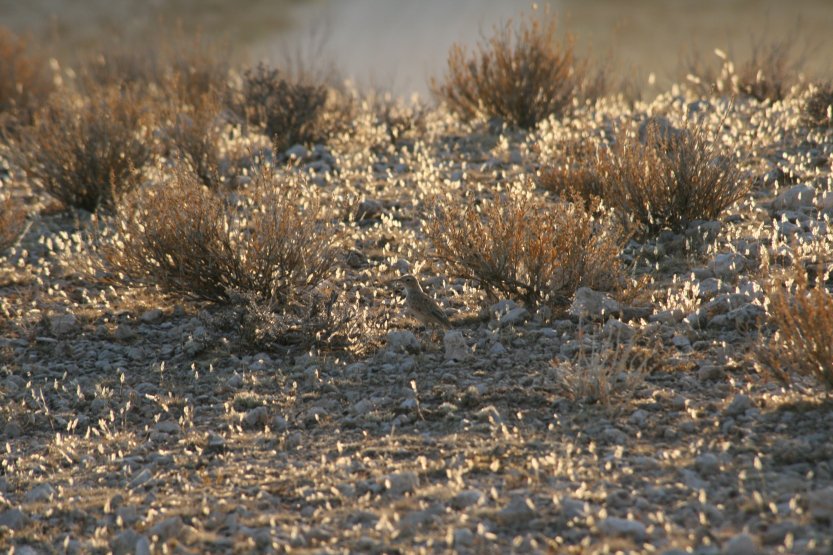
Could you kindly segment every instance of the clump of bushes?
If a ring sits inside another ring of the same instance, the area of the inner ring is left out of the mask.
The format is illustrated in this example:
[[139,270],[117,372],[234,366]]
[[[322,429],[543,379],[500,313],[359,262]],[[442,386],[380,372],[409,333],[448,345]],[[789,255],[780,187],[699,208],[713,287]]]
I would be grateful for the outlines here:
[[540,182],[542,186],[566,198],[599,199],[619,213],[625,223],[647,233],[655,233],[664,229],[682,231],[692,220],[711,220],[746,194],[751,184],[742,174],[734,157],[718,143],[710,139],[703,127],[690,124],[681,129],[674,128],[663,118],[651,118],[639,128],[624,125],[617,134],[613,143],[596,147],[567,145],[565,158],[543,172]]
[[824,279],[817,279],[815,284],[811,284],[806,271],[798,268],[789,279],[776,279],[769,284],[766,307],[770,320],[777,329],[767,345],[757,351],[758,361],[765,369],[786,383],[791,383],[793,374],[812,377],[829,389],[833,389],[833,344],[830,339],[833,334],[833,296],[824,288]]
[[153,288],[168,296],[210,303],[231,312],[244,337],[262,346],[277,343],[343,345],[355,341],[354,327],[363,321],[361,312],[343,299],[341,291],[329,281],[337,270],[336,235],[325,219],[318,201],[301,182],[279,177],[269,168],[260,169],[247,187],[228,197],[204,186],[190,167],[184,166],[177,169],[167,184],[130,194],[123,199],[117,214],[106,220],[110,225],[97,238],[98,268],[107,280],[129,286]]
[[20,131],[16,142],[11,149],[14,160],[42,189],[66,205],[84,209],[92,212],[100,207],[111,208],[119,197],[134,188],[141,180],[143,167],[152,159],[153,151],[151,114],[142,100],[129,90],[111,88],[97,90],[88,97],[80,97],[70,94],[55,96],[36,114],[32,125]]
[[766,42],[761,40],[753,42],[751,56],[737,66],[723,50],[716,49],[715,53],[719,60],[718,64],[705,64],[697,59],[691,62],[687,79],[694,90],[701,95],[719,94],[726,95],[745,95],[760,101],[776,101],[784,99],[791,88],[795,83],[803,61],[794,55],[793,45],[795,41],[788,39]]
[[428,234],[439,259],[448,265],[452,274],[475,281],[492,297],[496,291],[530,305],[541,303],[556,306],[568,304],[577,288],[585,286],[598,290],[615,291],[624,286],[623,270],[618,258],[624,238],[620,227],[607,220],[595,217],[579,204],[549,201],[532,196],[529,192],[515,191],[479,205],[450,203],[438,204],[428,229]]
[[27,124],[36,110],[43,104],[54,89],[54,83],[46,60],[32,51],[25,40],[4,27],[0,27],[0,128],[11,124],[14,119]]
[[0,257],[4,254],[6,250],[14,246],[20,236],[23,232],[26,226],[25,217],[25,212],[21,206],[13,200],[12,196],[4,196],[0,195]]
[[328,97],[327,86],[294,80],[279,70],[261,64],[254,68],[246,71],[243,77],[243,85],[241,109],[248,123],[262,129],[271,140],[275,152],[282,152],[296,144],[308,144],[326,140],[326,130],[323,122],[324,112]]
[[514,26],[511,21],[495,29],[494,35],[486,42],[479,44],[476,51],[471,53],[462,45],[454,45],[449,53],[447,74],[442,82],[432,80],[431,87],[436,97],[446,103],[450,109],[466,120],[481,116],[501,119],[509,124],[529,129],[551,115],[561,115],[569,108],[575,98],[584,99],[597,97],[604,92],[604,81],[602,75],[591,76],[587,62],[578,58],[574,50],[574,38],[569,35],[559,41],[555,17],[548,14],[543,18],[524,17]]
[[828,82],[814,86],[812,90],[806,99],[803,107],[802,118],[803,122],[811,127],[826,128],[833,127],[833,83]]

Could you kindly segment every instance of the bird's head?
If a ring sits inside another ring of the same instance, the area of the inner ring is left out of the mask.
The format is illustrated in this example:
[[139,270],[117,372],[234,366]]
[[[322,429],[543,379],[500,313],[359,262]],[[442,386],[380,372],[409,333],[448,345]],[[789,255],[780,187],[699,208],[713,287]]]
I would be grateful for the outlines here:
[[421,287],[418,281],[412,274],[407,274],[393,280],[400,282],[408,289],[421,290]]

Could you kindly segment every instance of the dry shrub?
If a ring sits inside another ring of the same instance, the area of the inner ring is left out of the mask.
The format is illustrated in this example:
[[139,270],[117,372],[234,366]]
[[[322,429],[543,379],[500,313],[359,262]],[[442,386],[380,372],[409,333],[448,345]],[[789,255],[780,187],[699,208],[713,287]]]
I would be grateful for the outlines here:
[[543,17],[523,16],[516,26],[511,21],[495,29],[492,37],[478,45],[476,52],[470,53],[465,47],[455,44],[449,53],[447,73],[442,83],[432,79],[431,87],[435,96],[447,103],[451,110],[468,120],[483,115],[490,118],[500,118],[506,122],[524,128],[530,128],[551,115],[561,115],[569,108],[574,98],[593,98],[603,94],[604,86],[602,75],[591,78],[586,61],[578,59],[574,51],[574,38],[569,34],[562,40],[558,39],[556,18],[547,12]]
[[25,210],[9,196],[4,197],[0,194],[0,256],[4,254],[6,250],[14,246],[26,227]]
[[0,27],[0,126],[10,123],[9,119],[16,119],[26,123],[30,121],[33,114],[46,100],[55,87],[46,60],[31,50],[26,40],[16,35],[4,27]]
[[619,227],[593,216],[580,206],[569,203],[552,203],[532,196],[527,192],[517,191],[477,206],[470,204],[463,206],[451,202],[437,206],[434,218],[430,221],[428,232],[438,258],[446,262],[456,275],[476,281],[491,295],[494,290],[529,304],[541,302],[553,305],[566,304],[579,286],[587,286],[597,290],[619,290],[623,283],[623,273],[618,258],[623,238]]
[[593,140],[588,138],[570,140],[563,142],[557,154],[558,158],[542,169],[540,180],[540,185],[546,189],[555,193],[565,199],[580,200],[584,203],[585,208],[589,208],[591,204],[604,197],[603,178],[599,171],[600,159],[600,149]]
[[202,186],[197,176],[186,168],[178,168],[168,184],[151,190],[139,191],[125,198],[118,216],[113,221],[117,238],[102,247],[102,256],[107,268],[126,284],[159,288],[170,295],[222,304],[229,303],[229,290],[253,293],[282,305],[290,303],[300,292],[316,286],[336,269],[332,233],[323,228],[318,200],[308,197],[300,184],[280,181],[270,170],[264,169],[254,177],[251,187],[232,201]]
[[[746,194],[751,184],[742,174],[734,157],[716,141],[711,140],[703,127],[690,124],[682,129],[673,128],[664,119],[652,118],[642,125],[639,130],[625,126],[619,131],[614,143],[608,146],[577,148],[578,155],[556,164],[542,174],[541,186],[566,198],[580,197],[588,201],[599,196],[605,205],[614,208],[624,220],[649,233],[655,233],[663,229],[682,230],[693,220],[711,220]],[[568,143],[565,150],[572,148]]]
[[805,124],[812,127],[825,128],[833,127],[833,83],[829,82],[816,85],[804,102],[802,114],[802,119]]
[[225,123],[223,116],[223,102],[216,92],[209,91],[188,103],[171,102],[168,112],[165,116],[165,137],[169,154],[187,163],[193,170],[205,186],[214,189],[219,188],[225,180],[222,164],[222,154],[220,150],[222,130]]
[[811,284],[806,271],[799,269],[788,279],[774,279],[767,288],[767,311],[771,322],[778,328],[768,344],[756,351],[758,361],[765,370],[773,374],[786,383],[790,383],[793,373],[814,378],[829,389],[833,389],[833,321],[833,297],[824,287],[824,280],[816,280],[815,285]]
[[67,205],[93,211],[100,207],[111,208],[118,197],[135,187],[141,180],[143,166],[151,160],[153,149],[151,131],[152,119],[144,103],[129,90],[101,89],[87,99],[69,95],[55,96],[36,116],[33,125],[21,131],[18,143],[11,150],[18,165],[48,193]]
[[301,182],[277,177],[270,168],[261,168],[248,187],[227,198],[201,185],[199,178],[189,168],[179,168],[170,184],[127,196],[118,215],[111,219],[113,232],[101,232],[98,238],[99,264],[107,279],[121,284],[154,288],[169,296],[213,303],[221,307],[218,319],[224,325],[231,323],[238,328],[244,341],[264,348],[277,345],[345,347],[358,351],[371,347],[372,341],[361,341],[371,319],[366,310],[349,301],[341,290],[329,280],[336,272],[336,234],[322,218],[322,210],[316,198]]
[[794,37],[776,41],[753,40],[751,56],[742,63],[737,65],[720,48],[714,51],[720,62],[717,64],[706,64],[696,58],[689,62],[689,72],[686,78],[694,89],[701,95],[719,94],[726,95],[745,95],[760,101],[768,100],[773,101],[783,100],[795,82],[803,62],[802,57],[796,57],[793,50],[795,42]]
[[281,152],[296,144],[309,144],[323,141],[326,137],[326,130],[322,120],[328,97],[328,90],[325,86],[292,79],[279,70],[262,64],[245,72],[241,104],[240,108],[248,123],[264,130],[272,141],[274,152]]

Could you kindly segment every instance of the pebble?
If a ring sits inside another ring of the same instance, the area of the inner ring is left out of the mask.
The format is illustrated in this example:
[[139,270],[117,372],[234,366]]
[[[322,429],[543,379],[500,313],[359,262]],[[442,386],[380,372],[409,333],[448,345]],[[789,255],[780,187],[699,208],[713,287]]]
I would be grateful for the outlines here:
[[644,524],[639,521],[615,517],[608,517],[599,521],[599,531],[606,535],[620,537],[629,537],[636,541],[644,541],[647,537],[647,530]]
[[70,334],[75,331],[78,325],[77,319],[75,315],[71,313],[65,314],[52,316],[49,320],[50,329],[53,334],[57,336],[65,336]]
[[171,516],[157,523],[150,528],[148,532],[153,537],[158,537],[160,542],[164,542],[169,539],[177,537],[183,526],[183,521],[181,517],[177,516]]
[[407,493],[412,493],[418,487],[420,482],[417,473],[410,471],[395,473],[384,476],[381,483],[390,494],[394,496],[401,496]]
[[387,334],[386,341],[386,349],[389,351],[399,353],[404,352],[419,353],[421,349],[420,343],[412,331],[404,330],[406,331],[392,331]]
[[734,397],[731,402],[724,411],[725,416],[735,417],[741,415],[754,406],[750,398],[744,394],[739,394]]
[[813,187],[803,184],[798,184],[782,192],[773,200],[772,205],[773,209],[778,210],[795,210],[812,207],[814,203],[816,191]]
[[517,495],[513,497],[501,510],[496,513],[495,517],[497,521],[506,526],[514,526],[526,521],[531,520],[536,514],[535,505],[531,500],[524,496]]
[[823,489],[812,491],[807,494],[807,499],[810,513],[813,518],[820,521],[826,521],[833,524],[833,485]]
[[29,520],[27,515],[19,508],[13,508],[0,512],[0,529],[5,527],[11,530],[18,530],[24,527]]
[[749,534],[743,533],[734,536],[725,543],[721,552],[724,555],[761,555],[763,553],[754,540]]
[[55,495],[55,489],[49,484],[41,484],[29,490],[24,497],[24,500],[28,503],[34,503],[51,501]]
[[461,548],[466,548],[471,546],[474,542],[474,535],[472,531],[467,528],[459,528],[454,530],[453,537],[453,543],[454,547]]
[[445,333],[443,338],[444,350],[444,357],[446,361],[461,361],[465,360],[471,356],[472,352],[460,330],[450,330]]
[[695,458],[695,469],[705,478],[712,476],[720,470],[720,464],[717,456],[712,453],[705,453]]
[[603,319],[605,315],[616,314],[621,312],[621,305],[607,294],[602,292],[595,291],[587,287],[581,287],[576,291],[574,299],[569,308],[568,313],[575,318],[588,318],[592,320]]
[[481,491],[474,489],[471,489],[462,491],[453,497],[450,503],[451,507],[457,510],[461,510],[480,503],[484,497]]
[[162,319],[163,313],[160,309],[151,309],[145,311],[141,314],[139,318],[142,323],[147,324],[156,324]]

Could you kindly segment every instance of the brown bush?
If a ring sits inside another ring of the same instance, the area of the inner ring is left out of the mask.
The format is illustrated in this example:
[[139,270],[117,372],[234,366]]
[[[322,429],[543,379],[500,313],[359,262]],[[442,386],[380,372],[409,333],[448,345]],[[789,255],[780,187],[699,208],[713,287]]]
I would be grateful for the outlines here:
[[26,227],[25,212],[10,196],[4,197],[0,194],[0,257],[15,244]]
[[614,208],[625,221],[648,233],[654,233],[663,229],[683,230],[691,220],[714,220],[721,212],[745,195],[751,182],[743,177],[733,156],[715,141],[710,140],[704,128],[691,124],[682,129],[674,128],[662,118],[651,118],[638,129],[623,125],[611,146],[602,146],[593,154],[590,148],[576,150],[580,153],[573,163],[561,163],[542,173],[541,186],[567,198],[581,197],[588,200],[599,196],[606,206]]
[[467,120],[482,115],[491,118],[500,118],[507,123],[529,129],[551,115],[561,115],[569,108],[574,98],[593,98],[603,93],[604,83],[602,74],[591,78],[586,61],[577,58],[574,51],[574,38],[570,35],[558,41],[556,18],[547,13],[544,17],[522,17],[516,26],[511,21],[495,29],[492,37],[478,45],[476,52],[471,53],[462,45],[454,45],[449,54],[447,72],[442,83],[432,79],[430,87],[437,98],[446,102],[450,109]]
[[828,82],[816,85],[803,104],[802,119],[805,124],[812,127],[826,128],[833,127],[833,83]]
[[168,153],[173,157],[186,162],[194,171],[204,186],[215,189],[224,183],[225,178],[221,163],[223,158],[220,149],[222,129],[225,122],[223,116],[223,104],[216,92],[207,92],[201,97],[187,104],[173,101],[165,115],[165,135]]
[[788,280],[773,280],[767,289],[767,311],[771,322],[776,326],[777,330],[766,346],[757,350],[758,361],[765,370],[773,374],[786,383],[791,383],[793,373],[815,378],[829,390],[833,388],[833,317],[833,296],[824,288],[823,279],[811,286],[806,272],[801,268]]
[[134,286],[157,287],[164,293],[179,297],[222,304],[229,303],[231,292],[256,295],[268,302],[286,306],[329,276],[336,266],[332,234],[322,227],[318,202],[305,196],[303,188],[296,184],[279,182],[270,170],[256,175],[250,188],[232,201],[202,186],[197,176],[187,168],[179,168],[169,183],[151,190],[138,191],[124,199],[119,213],[112,221],[116,235],[102,238],[100,253],[105,269],[119,282]]
[[275,152],[282,152],[295,144],[309,144],[326,139],[326,132],[321,123],[328,97],[328,89],[324,86],[290,79],[279,70],[261,64],[245,72],[241,105],[241,110],[247,121],[252,125],[262,128],[272,141]]
[[599,290],[619,290],[623,284],[623,274],[618,258],[623,238],[619,227],[594,217],[580,206],[568,203],[552,203],[517,192],[479,205],[469,204],[462,207],[453,203],[437,205],[435,217],[429,223],[428,233],[438,258],[447,263],[454,274],[477,282],[491,295],[495,290],[529,304],[542,302],[553,305],[567,304],[578,287],[586,286]]
[[33,114],[46,100],[55,87],[46,59],[33,52],[25,39],[18,37],[6,28],[0,26],[0,127],[11,122],[10,120],[17,119],[27,124],[30,120]]
[[778,41],[753,40],[751,57],[736,65],[721,49],[714,52],[721,61],[716,64],[707,64],[696,58],[689,62],[689,71],[687,78],[694,90],[703,95],[717,94],[730,95],[745,95],[761,101],[766,100],[775,101],[784,99],[791,88],[795,83],[803,62],[802,58],[794,54],[794,37]]
[[48,193],[67,205],[94,211],[99,207],[111,208],[117,198],[139,183],[144,165],[149,162],[153,154],[150,115],[143,102],[128,90],[108,89],[97,91],[91,98],[80,98],[70,95],[55,96],[36,116],[33,125],[21,131],[18,142],[11,150],[18,165]]

